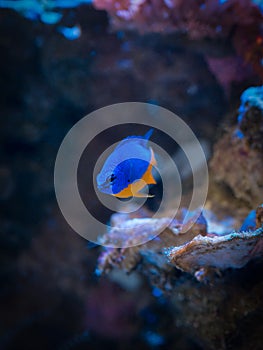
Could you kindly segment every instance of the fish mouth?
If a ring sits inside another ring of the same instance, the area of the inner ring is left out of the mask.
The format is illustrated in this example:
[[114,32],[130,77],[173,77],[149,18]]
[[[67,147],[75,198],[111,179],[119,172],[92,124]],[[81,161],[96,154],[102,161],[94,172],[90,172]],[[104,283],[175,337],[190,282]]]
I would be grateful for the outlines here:
[[112,192],[110,185],[111,184],[105,183],[101,184],[97,184],[97,186],[98,190],[104,193],[111,194]]
[[100,172],[97,176],[96,181],[97,185],[97,189],[101,192],[109,194],[112,194],[111,183],[109,181],[105,181],[105,176],[102,176]]
[[97,185],[98,189],[102,191],[107,189],[110,187],[102,185],[98,185],[98,187]]

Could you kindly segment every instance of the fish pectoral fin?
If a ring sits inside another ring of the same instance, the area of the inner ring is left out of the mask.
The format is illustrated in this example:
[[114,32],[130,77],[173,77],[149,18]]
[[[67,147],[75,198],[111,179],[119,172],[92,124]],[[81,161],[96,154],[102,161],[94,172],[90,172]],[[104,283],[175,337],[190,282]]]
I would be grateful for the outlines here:
[[135,194],[134,192],[133,197],[142,198],[151,198],[155,196],[153,195],[139,192],[136,193]]
[[150,198],[155,196],[141,193],[137,193],[132,197],[141,198]]

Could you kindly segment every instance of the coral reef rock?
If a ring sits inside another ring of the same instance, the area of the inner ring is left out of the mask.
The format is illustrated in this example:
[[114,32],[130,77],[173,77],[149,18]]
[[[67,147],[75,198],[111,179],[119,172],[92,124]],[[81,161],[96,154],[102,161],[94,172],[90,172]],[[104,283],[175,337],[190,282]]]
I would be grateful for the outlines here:
[[[199,234],[206,234],[206,223],[204,217],[198,212],[199,216],[196,222],[192,225],[192,217],[182,224],[183,214],[181,220],[171,220],[171,218],[134,218],[123,222],[122,214],[114,214],[114,225],[110,231],[101,238],[100,243],[105,246],[115,244],[116,248],[105,248],[99,258],[97,272],[98,276],[103,272],[107,272],[114,267],[118,267],[128,272],[132,270],[141,262],[149,263],[155,265],[158,269],[169,270],[171,267],[163,249],[172,246],[180,246],[189,241]],[[141,246],[142,241],[147,242]]]
[[238,116],[238,123],[227,131],[219,140],[215,146],[214,155],[210,163],[212,173],[216,182],[225,184],[230,187],[236,198],[241,199],[249,203],[252,207],[261,203],[263,190],[263,97],[263,86],[246,89],[241,97],[241,103]]
[[[257,75],[263,76],[262,58],[263,52],[262,42],[263,42],[261,25],[263,20],[262,5],[258,3],[247,0],[230,0],[226,1],[212,0],[201,1],[191,0],[186,1],[178,0],[162,0],[158,1],[144,0],[135,1],[133,0],[94,0],[93,4],[95,8],[105,10],[109,13],[112,27],[116,29],[136,29],[143,33],[147,32],[164,33],[164,34],[178,32],[186,35],[192,39],[213,38],[211,39],[223,38],[230,39],[239,58],[236,57],[234,65],[239,62],[241,56],[243,66],[239,72],[239,76],[234,74],[235,79],[240,79],[244,72],[244,66],[248,63],[252,66]],[[234,75],[232,70],[229,78]]]
[[186,32],[193,38],[207,37],[222,37],[227,36],[236,25],[242,26],[249,25],[261,17],[260,9],[248,0],[234,0],[228,1],[208,0],[204,2],[200,2],[193,0],[185,1],[179,0],[163,0],[157,1],[141,0],[137,1],[127,0],[123,1],[107,0],[94,0],[93,4],[98,9],[103,9],[109,12],[111,16],[112,24],[116,27],[136,28],[142,31],[165,32],[177,31]]
[[[250,230],[246,231],[232,232],[222,235],[207,232],[207,225],[202,213],[198,218],[195,224],[191,226],[188,231],[185,230],[191,219],[184,224],[179,220],[173,220],[171,224],[167,225],[168,218],[153,219],[149,218],[145,219],[133,219],[123,222],[120,218],[120,224],[112,228],[111,231],[102,237],[101,243],[106,245],[110,242],[116,242],[117,246],[129,246],[126,248],[105,248],[99,259],[97,274],[101,274],[104,271],[108,272],[114,267],[120,268],[128,272],[139,265],[144,266],[143,270],[149,272],[149,265],[152,273],[161,274],[172,270],[174,266],[179,269],[195,275],[198,280],[202,280],[208,271],[215,269],[221,270],[229,268],[240,268],[244,266],[253,258],[260,257],[263,251],[262,239],[263,237],[263,229],[262,225],[263,215],[262,204],[257,210],[254,219],[254,227]],[[142,234],[146,235],[147,239],[157,234],[163,225],[165,228],[161,234],[143,245],[138,245],[138,239]]]
[[176,267],[188,272],[194,273],[205,267],[214,267],[220,269],[225,269],[230,267],[235,268],[241,268],[251,259],[251,255],[256,258],[262,254],[261,250],[252,253],[258,242],[263,236],[263,228],[261,227],[254,231],[242,232],[235,232],[222,236],[217,236],[207,237],[197,236],[190,242],[181,247],[176,247],[169,251],[168,256],[170,260]]

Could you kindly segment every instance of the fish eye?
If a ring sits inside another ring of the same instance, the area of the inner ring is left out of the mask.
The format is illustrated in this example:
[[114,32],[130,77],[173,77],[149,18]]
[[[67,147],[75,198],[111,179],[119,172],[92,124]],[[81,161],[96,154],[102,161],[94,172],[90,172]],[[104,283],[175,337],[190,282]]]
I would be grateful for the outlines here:
[[108,177],[106,181],[109,183],[109,182],[112,183],[117,177],[113,174],[112,174],[109,176]]
[[117,177],[113,174],[111,174],[110,178],[110,182],[113,182],[116,178]]

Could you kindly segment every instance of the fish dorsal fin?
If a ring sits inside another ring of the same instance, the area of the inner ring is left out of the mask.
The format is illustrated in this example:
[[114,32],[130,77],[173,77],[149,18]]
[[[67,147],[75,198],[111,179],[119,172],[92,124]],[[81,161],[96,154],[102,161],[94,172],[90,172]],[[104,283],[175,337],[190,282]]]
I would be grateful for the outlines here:
[[136,136],[136,135],[129,136],[124,139],[120,142],[116,148],[118,148],[128,142],[132,140],[133,139],[137,139],[138,142],[144,146],[146,146],[147,142],[150,138],[154,130],[152,129],[150,129],[146,134],[142,136],[140,135]]
[[154,130],[151,128],[146,134],[142,136],[142,135],[137,136],[135,135],[129,136],[124,139],[125,140],[133,138],[143,139],[145,140],[149,140]]
[[152,135],[154,130],[151,128],[143,137],[144,139],[149,140]]

